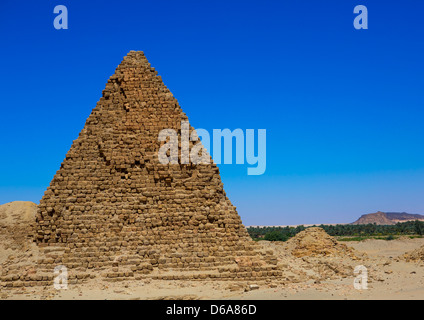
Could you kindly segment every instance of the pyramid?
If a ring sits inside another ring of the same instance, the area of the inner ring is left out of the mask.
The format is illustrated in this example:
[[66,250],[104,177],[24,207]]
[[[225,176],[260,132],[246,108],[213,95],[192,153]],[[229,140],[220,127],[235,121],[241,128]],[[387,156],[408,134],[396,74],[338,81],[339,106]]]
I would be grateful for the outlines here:
[[344,244],[339,242],[333,237],[326,233],[325,230],[320,227],[309,227],[294,236],[284,243],[285,246],[292,255],[296,257],[321,257],[325,256],[336,257],[348,257],[357,260],[356,251]]
[[[38,270],[48,273],[57,265],[65,265],[76,280],[95,276],[100,272],[104,278],[115,281],[149,276],[154,279],[262,279],[281,274],[272,253],[260,254],[256,243],[251,240],[235,208],[226,195],[219,173],[219,168],[212,162],[205,164],[180,164],[164,164],[159,160],[158,151],[164,143],[157,139],[162,129],[175,129],[180,139],[182,122],[189,120],[176,100],[146,58],[143,52],[130,51],[107,82],[102,96],[90,115],[82,131],[74,142],[40,202],[36,216],[35,240],[46,256],[38,261]],[[179,161],[183,149],[179,138]],[[190,148],[202,142],[190,141]],[[43,277],[39,280],[44,283],[52,279]],[[23,280],[33,279],[38,277],[33,276]]]

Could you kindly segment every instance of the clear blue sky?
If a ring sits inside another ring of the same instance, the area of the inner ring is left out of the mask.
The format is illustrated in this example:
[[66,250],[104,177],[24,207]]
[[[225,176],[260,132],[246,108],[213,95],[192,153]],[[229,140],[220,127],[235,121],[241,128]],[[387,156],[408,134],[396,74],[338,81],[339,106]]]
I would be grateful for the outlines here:
[[[416,0],[394,1],[348,0],[238,1],[134,1],[23,1],[1,0],[0,5],[0,31],[1,39],[0,62],[1,123],[0,130],[0,204],[16,200],[39,201],[99,98],[107,80],[129,50],[142,50],[178,100],[193,126],[208,129],[218,128],[267,129],[267,172],[262,176],[246,176],[246,166],[220,165],[222,177],[227,192],[246,225],[263,224],[341,223],[354,221],[359,215],[379,210],[424,213],[424,94],[424,2]],[[367,5],[369,12],[369,30],[353,29],[353,8],[359,4]],[[57,31],[53,26],[53,7],[65,4],[69,11],[69,29]]]

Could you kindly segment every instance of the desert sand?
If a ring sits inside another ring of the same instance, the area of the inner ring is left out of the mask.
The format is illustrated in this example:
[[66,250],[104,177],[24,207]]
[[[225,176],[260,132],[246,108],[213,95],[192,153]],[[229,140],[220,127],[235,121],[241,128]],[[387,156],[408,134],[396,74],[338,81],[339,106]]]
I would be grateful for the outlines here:
[[[89,279],[83,284],[69,284],[67,290],[55,290],[53,285],[44,287],[1,288],[0,299],[126,299],[130,300],[161,299],[330,299],[424,299],[424,264],[422,258],[424,238],[412,239],[405,237],[390,241],[380,240],[367,240],[359,242],[339,242],[319,228],[309,228],[286,242],[274,242],[260,241],[259,245],[264,255],[271,250],[277,258],[279,268],[283,271],[283,275],[273,280],[258,281],[166,280],[132,280],[116,282],[108,282],[97,279]],[[3,269],[30,263],[37,258],[38,250],[30,234],[35,215],[36,205],[28,202],[14,202],[0,206],[0,275]],[[356,276],[353,269],[359,265],[366,266],[368,273],[368,288],[360,290],[354,288],[353,282]]]

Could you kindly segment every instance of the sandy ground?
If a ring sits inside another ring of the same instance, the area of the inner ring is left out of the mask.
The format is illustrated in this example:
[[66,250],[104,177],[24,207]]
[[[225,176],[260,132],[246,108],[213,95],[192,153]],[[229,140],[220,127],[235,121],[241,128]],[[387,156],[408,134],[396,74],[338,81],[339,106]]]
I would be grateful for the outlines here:
[[[406,237],[391,241],[381,240],[367,240],[359,242],[346,242],[340,243],[317,228],[317,229],[291,239],[286,243],[261,241],[259,243],[263,251],[272,250],[278,259],[278,264],[283,272],[282,278],[256,282],[236,281],[183,281],[145,280],[131,280],[120,282],[107,282],[98,277],[83,284],[69,284],[67,290],[56,290],[53,286],[28,288],[0,289],[0,299],[126,299],[130,300],[159,299],[180,299],[184,300],[203,299],[335,299],[424,299],[424,262],[407,262],[399,258],[403,254],[424,246],[424,238],[411,239]],[[23,209],[20,214],[20,219],[7,220],[10,215],[9,208],[0,210],[0,267],[5,266],[13,255],[22,260],[30,261],[37,256],[36,246],[23,235],[27,221],[31,219],[31,204],[14,204]],[[357,276],[353,270],[358,265],[364,265],[368,271],[368,289],[359,290],[354,288],[354,280]],[[22,231],[22,237],[14,237],[15,231]]]
[[[8,291],[1,292],[0,299],[91,299],[110,300],[117,299],[134,300],[157,299],[180,299],[184,300],[201,299],[268,299],[272,300],[277,299],[334,299],[347,300],[370,299],[424,299],[424,264],[409,263],[395,258],[400,255],[424,245],[424,239],[400,239],[391,241],[377,240],[370,240],[347,243],[348,246],[368,254],[367,264],[371,270],[376,270],[376,275],[369,271],[369,278],[367,290],[356,290],[353,285],[355,274],[344,278],[321,281],[308,280],[300,283],[263,282],[253,283],[242,282],[184,281],[130,281],[115,283],[110,283],[94,280],[82,285],[69,285],[68,290],[56,290],[52,288],[36,289],[20,289],[14,292]],[[249,284],[257,285],[259,289],[245,291]]]

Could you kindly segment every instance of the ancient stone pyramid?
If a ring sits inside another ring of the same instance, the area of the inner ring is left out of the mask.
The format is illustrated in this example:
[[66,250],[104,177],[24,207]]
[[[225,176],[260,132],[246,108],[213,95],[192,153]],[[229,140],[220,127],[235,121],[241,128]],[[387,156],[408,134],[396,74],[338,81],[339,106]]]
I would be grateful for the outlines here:
[[63,249],[51,259],[45,259],[39,264],[47,270],[56,264],[62,264],[73,270],[86,271],[113,268],[112,272],[106,272],[105,277],[116,278],[131,277],[139,274],[146,275],[157,270],[206,271],[196,275],[179,274],[156,276],[178,279],[193,278],[259,278],[277,274],[276,261],[270,254],[262,256],[255,250],[256,245],[249,237],[234,206],[226,196],[217,166],[212,162],[208,164],[160,164],[157,152],[163,142],[157,141],[160,130],[170,128],[181,131],[181,122],[189,120],[171,93],[151,66],[142,52],[131,51],[123,60],[107,83],[103,95],[92,112],[79,136],[75,141],[40,202],[36,220],[36,241],[40,247],[55,247]]

